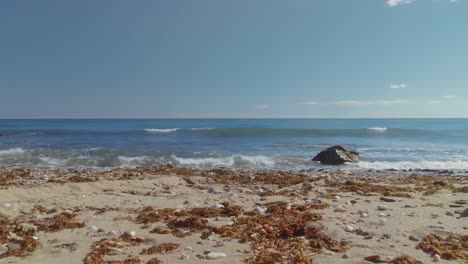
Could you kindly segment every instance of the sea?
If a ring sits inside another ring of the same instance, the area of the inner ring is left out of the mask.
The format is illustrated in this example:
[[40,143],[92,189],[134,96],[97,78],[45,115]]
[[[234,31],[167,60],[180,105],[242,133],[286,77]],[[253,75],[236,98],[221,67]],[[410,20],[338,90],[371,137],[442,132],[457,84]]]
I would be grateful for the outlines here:
[[0,167],[101,168],[155,166],[165,164],[206,168],[219,167],[265,169],[304,170],[330,167],[312,161],[313,157],[322,150],[333,145],[340,144],[360,152],[360,163],[339,166],[339,168],[363,170],[451,170],[459,172],[468,172],[468,119],[66,119],[36,119],[32,120],[20,119],[0,120]]

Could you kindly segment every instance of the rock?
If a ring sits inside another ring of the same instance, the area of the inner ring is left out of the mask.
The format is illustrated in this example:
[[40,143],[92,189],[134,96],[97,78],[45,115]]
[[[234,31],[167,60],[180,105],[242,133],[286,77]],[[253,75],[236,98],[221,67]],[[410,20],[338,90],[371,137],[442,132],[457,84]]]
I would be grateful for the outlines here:
[[211,207],[214,209],[220,209],[225,207],[221,204],[217,204],[219,203],[215,204]]
[[342,255],[343,256],[341,257],[346,259],[350,257],[349,255],[350,254],[346,252]]
[[442,261],[440,255],[436,254],[433,256],[433,262],[441,262]]
[[95,226],[92,226],[88,227],[88,230],[93,233],[97,233],[98,232],[98,228]]
[[379,205],[378,207],[377,205],[377,210],[382,211],[388,210],[388,207],[387,206]]
[[460,215],[460,217],[468,217],[468,208],[466,208]]
[[176,257],[180,260],[188,260],[189,258],[189,256],[185,254],[181,254]]
[[346,225],[344,229],[345,229],[345,231],[349,232],[353,232],[355,230],[353,226],[349,225]]
[[448,211],[446,211],[445,215],[450,216],[454,216],[454,214],[452,212]]
[[217,247],[222,247],[226,246],[226,243],[223,241],[217,241],[216,244]]
[[346,212],[346,208],[340,205],[336,206],[336,207],[334,211],[337,212]]
[[326,150],[325,150],[316,155],[312,160],[314,161],[318,161],[323,164],[335,165],[339,165],[345,163],[345,162],[356,163],[359,161],[359,153],[356,151],[349,150],[342,146],[338,145],[327,148]]
[[396,200],[391,198],[385,197],[381,197],[380,200],[386,202],[396,202]]
[[211,252],[206,255],[206,259],[212,259],[210,260],[220,259],[226,257],[226,254],[225,253],[217,252]]
[[371,255],[366,257],[365,256],[364,260],[369,261],[373,263],[387,263],[387,261],[382,259],[379,255]]
[[132,237],[136,237],[136,232],[134,231],[125,231],[124,234],[129,236]]
[[409,236],[409,240],[414,241],[420,241],[420,239],[415,236],[411,235]]

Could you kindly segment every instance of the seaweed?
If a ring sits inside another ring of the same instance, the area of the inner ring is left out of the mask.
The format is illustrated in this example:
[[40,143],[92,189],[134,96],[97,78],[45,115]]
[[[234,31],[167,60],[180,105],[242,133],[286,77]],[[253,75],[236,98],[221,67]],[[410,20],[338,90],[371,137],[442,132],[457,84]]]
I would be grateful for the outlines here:
[[443,258],[448,260],[455,259],[468,260],[468,235],[448,235],[445,239],[440,236],[432,234],[423,238],[421,242],[418,244],[417,249],[420,249],[427,253],[436,254],[440,255]]
[[144,249],[139,253],[145,255],[150,255],[154,254],[159,253],[159,254],[168,253],[176,249],[180,246],[180,244],[170,243],[163,243],[161,244],[152,246],[148,248]]
[[82,228],[86,225],[85,224],[84,222],[76,222],[72,220],[77,216],[77,214],[73,212],[69,213],[68,212],[65,212],[55,215],[51,218],[47,218],[42,220],[36,221],[35,224],[38,228],[39,231],[52,232],[56,232],[65,229],[69,229]]

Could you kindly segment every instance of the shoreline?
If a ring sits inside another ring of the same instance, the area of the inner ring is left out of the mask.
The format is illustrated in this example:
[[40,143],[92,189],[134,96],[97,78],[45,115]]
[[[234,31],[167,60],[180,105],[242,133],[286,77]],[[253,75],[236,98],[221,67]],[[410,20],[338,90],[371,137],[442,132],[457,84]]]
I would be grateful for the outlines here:
[[431,263],[434,257],[432,252],[438,252],[444,263],[463,263],[468,260],[466,247],[468,242],[467,229],[468,217],[464,217],[468,206],[468,176],[417,172],[381,171],[316,170],[303,172],[218,168],[204,169],[166,166],[135,168],[118,168],[105,171],[88,169],[0,168],[0,223],[5,233],[0,234],[0,263],[102,263],[112,259],[119,263],[157,263],[156,258],[165,263],[312,263],[388,263],[408,263],[409,257],[396,258],[407,255],[423,263]]

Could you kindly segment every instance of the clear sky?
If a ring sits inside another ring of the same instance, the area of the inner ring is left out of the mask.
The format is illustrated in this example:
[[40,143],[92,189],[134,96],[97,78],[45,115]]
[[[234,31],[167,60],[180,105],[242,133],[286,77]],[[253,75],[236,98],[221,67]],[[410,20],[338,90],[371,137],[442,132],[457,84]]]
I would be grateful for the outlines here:
[[0,118],[124,118],[241,117],[468,117],[468,0],[184,0],[78,0],[5,0],[0,2]]

